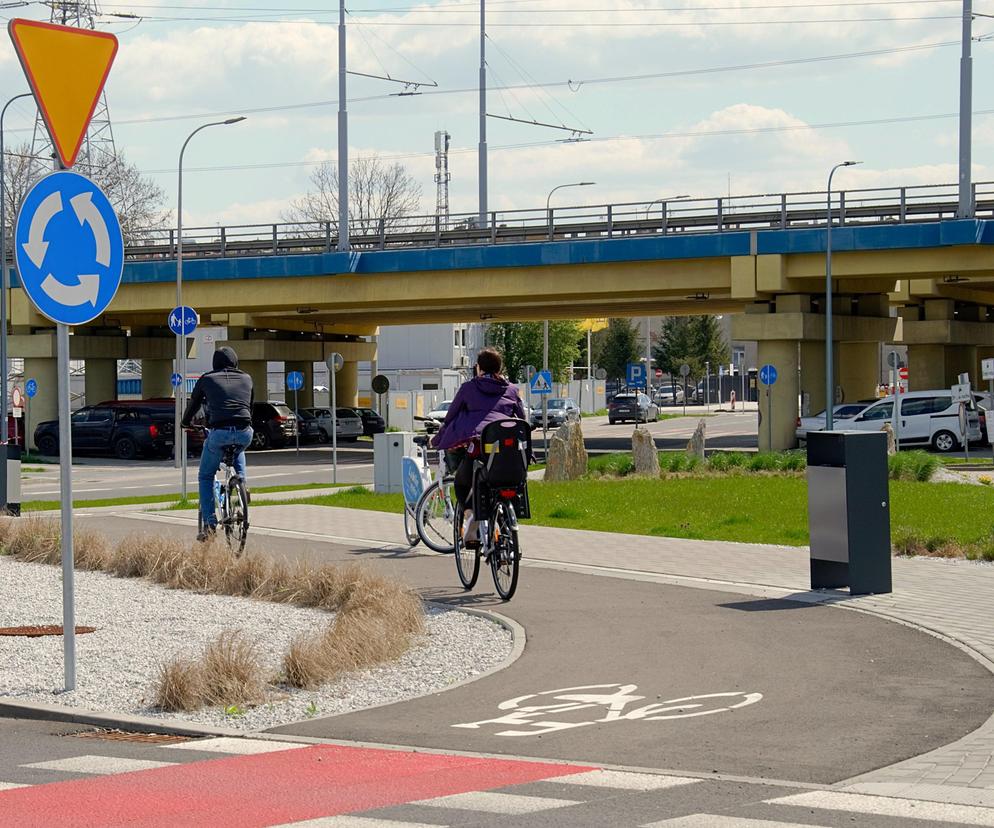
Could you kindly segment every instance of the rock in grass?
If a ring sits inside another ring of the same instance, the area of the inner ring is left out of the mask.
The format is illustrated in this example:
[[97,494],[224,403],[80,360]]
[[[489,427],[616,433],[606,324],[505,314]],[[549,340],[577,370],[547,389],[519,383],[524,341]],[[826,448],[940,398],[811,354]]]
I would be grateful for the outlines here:
[[581,425],[579,421],[565,423],[553,434],[549,442],[549,449],[544,480],[551,481],[574,480],[583,477],[587,471],[588,456],[583,441]]
[[704,419],[701,419],[691,439],[687,445],[686,452],[689,456],[696,457],[703,461],[705,457],[705,434],[706,424]]
[[632,436],[632,451],[635,474],[653,477],[659,477],[660,471],[659,456],[653,439],[648,429],[636,426]]

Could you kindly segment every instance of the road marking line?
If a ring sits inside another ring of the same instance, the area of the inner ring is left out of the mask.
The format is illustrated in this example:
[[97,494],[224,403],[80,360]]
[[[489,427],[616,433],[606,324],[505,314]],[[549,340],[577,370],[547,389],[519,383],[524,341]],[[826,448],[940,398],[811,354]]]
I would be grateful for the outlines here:
[[353,816],[349,815],[324,817],[302,822],[287,823],[273,828],[447,828],[443,825],[406,822]]
[[772,821],[702,813],[655,822],[640,827],[642,828],[829,828],[818,824]]
[[253,755],[301,748],[310,746],[301,743],[287,742],[271,740],[245,739],[234,737],[218,737],[184,742],[161,746],[163,749],[213,752],[237,755]]
[[782,805],[850,812],[878,816],[887,816],[949,822],[983,826],[994,826],[994,809],[990,808],[887,797],[826,791],[815,791],[766,801],[766,804]]
[[9,790],[26,787],[29,787],[25,784],[13,783],[4,782],[0,781],[0,791]]
[[45,761],[20,766],[26,768],[50,770],[73,773],[100,775],[126,773],[172,766],[176,763],[93,755],[85,755],[62,759]]
[[579,804],[577,801],[482,791],[457,794],[413,802],[410,804],[437,807],[480,811],[490,813],[510,815],[521,815]]
[[588,786],[642,791],[657,790],[685,785],[699,783],[700,779],[652,774],[647,774],[608,770],[595,770],[568,776],[559,777],[549,781],[560,784],[571,784]]

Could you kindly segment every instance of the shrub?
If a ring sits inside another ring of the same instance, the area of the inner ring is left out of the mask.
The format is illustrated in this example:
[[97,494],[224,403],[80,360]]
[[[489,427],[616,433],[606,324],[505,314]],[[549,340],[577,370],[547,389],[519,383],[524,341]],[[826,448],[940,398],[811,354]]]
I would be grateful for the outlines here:
[[929,480],[940,465],[940,461],[934,456],[925,451],[917,450],[916,451],[900,452],[888,458],[888,468],[890,479],[925,482]]
[[634,470],[634,461],[631,453],[611,453],[609,454],[596,455],[588,457],[588,474],[595,476],[626,476]]
[[765,452],[755,454],[750,457],[746,466],[751,471],[772,471],[777,470],[780,461],[775,453],[769,453]]

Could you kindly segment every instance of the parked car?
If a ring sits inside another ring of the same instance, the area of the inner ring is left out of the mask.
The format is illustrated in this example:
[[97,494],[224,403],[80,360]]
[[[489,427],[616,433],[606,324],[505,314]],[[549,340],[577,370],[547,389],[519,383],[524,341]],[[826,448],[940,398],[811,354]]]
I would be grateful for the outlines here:
[[[353,442],[363,435],[363,422],[358,412],[354,409],[338,407],[336,411],[336,420],[335,427],[337,434],[337,441],[348,442]],[[332,433],[332,414],[330,408],[311,408],[306,410],[314,415],[322,432],[322,442],[330,442]]]
[[684,399],[684,390],[682,385],[670,384],[664,384],[655,389],[653,396],[654,401],[660,405],[670,404],[675,405],[682,403]]
[[426,417],[432,419],[440,421],[444,420],[445,417],[452,402],[451,400],[447,400],[440,403],[434,408],[427,413]]
[[[92,406],[85,406],[72,413],[70,420],[73,453],[113,454],[121,459],[134,459],[140,456],[167,457],[172,455],[174,442],[174,407],[141,401],[110,401]],[[59,453],[58,420],[39,422],[34,433],[34,444],[42,455],[54,456]]]
[[[175,424],[175,397],[159,397],[136,400],[106,400],[95,404],[99,406],[111,406],[117,408],[128,408],[132,407],[156,409],[161,409],[167,412],[173,423]],[[199,456],[202,450],[206,435],[202,428],[196,428],[186,432],[186,442],[188,454],[195,456]],[[204,427],[206,420],[202,409],[194,416],[192,421],[195,426]],[[168,454],[172,456],[172,450]]]
[[[806,440],[808,431],[819,431],[824,429],[826,425],[826,409],[814,415],[799,418],[796,430],[796,438],[801,441]],[[876,401],[874,400],[864,400],[859,402],[838,404],[833,407],[833,421],[848,420],[854,417]]]
[[285,403],[276,401],[254,402],[252,410],[252,426],[254,431],[253,440],[250,447],[257,449],[282,448],[295,439],[297,433],[297,418]]
[[319,442],[324,442],[324,433],[316,417],[307,409],[296,410],[298,432],[300,436],[300,444]]
[[[901,445],[930,445],[935,451],[950,452],[962,446],[959,417],[960,403],[953,403],[950,389],[935,390],[908,392],[899,395],[900,403],[897,432]],[[895,397],[890,395],[867,408],[847,423],[847,428],[862,430],[880,430],[886,422],[894,422],[894,411]],[[971,399],[966,405],[966,438],[971,444],[982,439],[980,416],[975,400]]]
[[375,434],[385,432],[385,419],[374,410],[369,408],[360,408],[356,410],[362,420],[364,436],[371,436]]
[[658,420],[659,410],[657,405],[651,401],[645,393],[631,391],[627,391],[618,394],[611,400],[608,406],[609,423],[612,424],[623,421],[646,422]]
[[[555,398],[548,400],[548,427],[557,428],[569,421],[575,421],[580,419],[580,409],[574,400],[570,398]],[[537,404],[532,410],[530,419],[532,424],[539,427],[543,426],[543,410],[541,404]]]

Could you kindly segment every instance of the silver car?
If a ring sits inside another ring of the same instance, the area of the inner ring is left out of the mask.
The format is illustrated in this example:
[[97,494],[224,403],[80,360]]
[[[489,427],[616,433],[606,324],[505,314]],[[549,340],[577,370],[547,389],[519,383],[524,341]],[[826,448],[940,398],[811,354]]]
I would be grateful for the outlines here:
[[[336,428],[338,441],[355,442],[363,433],[363,426],[361,416],[354,409],[337,407]],[[315,417],[321,430],[321,442],[330,442],[332,433],[332,414],[330,408],[315,408],[303,409]]]

